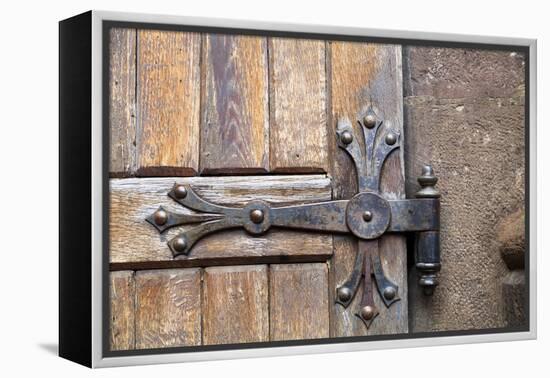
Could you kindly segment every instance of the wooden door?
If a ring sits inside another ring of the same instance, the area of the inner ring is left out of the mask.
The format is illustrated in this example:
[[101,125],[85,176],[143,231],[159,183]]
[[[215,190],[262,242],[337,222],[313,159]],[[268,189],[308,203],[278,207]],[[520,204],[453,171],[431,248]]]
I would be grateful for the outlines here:
[[[369,329],[354,315],[360,302],[362,287],[347,310],[335,303],[335,291],[349,276],[358,249],[355,237],[274,229],[261,236],[252,236],[241,230],[222,231],[200,240],[188,256],[173,257],[166,243],[176,230],[160,234],[144,219],[160,206],[178,211],[178,205],[166,195],[175,183],[190,184],[199,195],[214,203],[235,207],[257,198],[279,205],[346,199],[357,192],[356,176],[349,157],[336,147],[335,133],[337,120],[348,119],[358,128],[355,121],[366,108],[372,108],[388,127],[402,131],[402,91],[401,46],[328,40],[116,28],[110,30],[109,61],[110,193],[109,247],[110,265],[110,350],[122,350],[311,339],[402,333],[408,332],[407,315],[406,245],[403,236],[384,236],[379,244],[382,263],[388,277],[398,285],[401,300],[387,309],[378,297],[374,296],[381,313]],[[392,199],[405,197],[402,151],[393,153],[384,166],[381,185],[384,197]]]

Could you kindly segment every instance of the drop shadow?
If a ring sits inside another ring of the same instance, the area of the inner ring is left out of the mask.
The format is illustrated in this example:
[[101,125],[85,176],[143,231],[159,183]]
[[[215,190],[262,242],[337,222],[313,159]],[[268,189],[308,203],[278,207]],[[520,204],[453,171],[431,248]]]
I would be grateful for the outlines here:
[[47,352],[56,356],[58,356],[59,350],[58,344],[56,343],[41,343],[37,346]]

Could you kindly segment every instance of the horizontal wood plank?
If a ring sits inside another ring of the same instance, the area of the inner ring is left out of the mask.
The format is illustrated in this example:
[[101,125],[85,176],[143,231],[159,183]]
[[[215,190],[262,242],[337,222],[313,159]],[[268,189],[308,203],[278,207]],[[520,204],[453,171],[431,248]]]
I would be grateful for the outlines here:
[[[324,261],[332,255],[332,237],[327,234],[272,229],[262,236],[252,236],[243,230],[225,231],[206,236],[195,244],[189,256],[179,256],[175,261],[166,243],[186,226],[177,227],[161,234],[144,219],[151,214],[161,205],[171,211],[182,213],[188,211],[167,196],[175,182],[191,184],[198,194],[209,201],[223,205],[240,206],[253,199],[261,199],[277,205],[331,200],[330,178],[320,175],[306,175],[302,176],[274,176],[170,178],[110,179],[110,263],[115,264],[124,264],[117,269],[133,267],[138,270],[148,266],[143,263],[164,263],[154,267],[185,266],[209,266],[211,261],[220,266],[220,260],[227,260],[231,265],[251,257],[253,263],[261,262],[261,257],[272,258],[265,262],[286,261],[312,261]],[[272,260],[276,256],[280,260]]]

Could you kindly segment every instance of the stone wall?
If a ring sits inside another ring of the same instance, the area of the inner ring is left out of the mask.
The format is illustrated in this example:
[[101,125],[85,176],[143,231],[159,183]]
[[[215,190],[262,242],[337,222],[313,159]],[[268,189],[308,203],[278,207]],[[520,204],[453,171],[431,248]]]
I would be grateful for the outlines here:
[[408,196],[413,196],[418,189],[416,179],[423,164],[432,163],[439,180],[438,187],[442,195],[441,219],[442,223],[441,241],[442,269],[439,275],[440,284],[432,298],[425,298],[418,289],[416,272],[412,269],[409,278],[410,296],[410,327],[411,332],[494,328],[526,323],[523,309],[525,284],[522,264],[505,264],[509,261],[523,260],[524,230],[523,215],[525,164],[524,114],[525,88],[525,60],[523,54],[514,52],[447,48],[413,47],[404,47],[403,64],[406,180]]

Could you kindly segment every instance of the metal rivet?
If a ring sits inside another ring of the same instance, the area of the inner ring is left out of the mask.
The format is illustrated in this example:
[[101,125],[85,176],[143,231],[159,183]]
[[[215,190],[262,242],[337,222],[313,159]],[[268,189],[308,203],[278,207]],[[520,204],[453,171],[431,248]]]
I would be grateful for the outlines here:
[[174,250],[178,252],[182,252],[186,250],[187,244],[185,237],[181,236],[179,236],[173,241],[172,246]]
[[397,136],[393,133],[392,134],[391,132],[387,134],[385,140],[386,144],[391,145],[395,144],[397,140]]
[[348,131],[344,131],[341,135],[341,139],[342,143],[346,144],[346,145],[350,144],[353,140],[353,135]]
[[262,210],[257,209],[250,211],[250,218],[252,222],[258,224],[264,221],[264,214]]
[[391,300],[395,297],[396,293],[396,289],[390,286],[388,287],[386,287],[383,292],[384,298],[387,300]]
[[156,224],[160,226],[165,225],[168,219],[168,215],[166,211],[162,209],[158,209],[154,214],[153,218],[155,223]]
[[176,185],[174,189],[174,196],[175,194],[176,198],[181,199],[185,198],[187,194],[187,189],[182,185]]
[[369,222],[371,221],[373,216],[371,211],[368,211],[368,210],[363,213],[363,219],[365,222]]
[[374,127],[376,123],[376,119],[374,115],[372,114],[367,114],[364,118],[363,120],[363,124],[368,128],[370,129]]
[[352,296],[352,292],[349,288],[345,287],[342,287],[338,289],[338,297],[340,301],[345,302],[349,301],[350,300]]
[[373,318],[374,314],[375,314],[374,309],[372,306],[367,305],[361,309],[361,317],[366,320],[369,320]]

